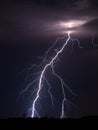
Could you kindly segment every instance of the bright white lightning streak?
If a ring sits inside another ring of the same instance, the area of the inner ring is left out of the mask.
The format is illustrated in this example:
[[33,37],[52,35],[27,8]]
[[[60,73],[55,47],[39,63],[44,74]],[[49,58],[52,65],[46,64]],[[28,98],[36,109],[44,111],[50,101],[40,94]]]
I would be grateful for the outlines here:
[[40,92],[42,88],[43,84],[41,83],[43,82],[45,73],[48,67],[51,67],[54,75],[58,78],[60,79],[62,87],[63,96],[62,107],[61,116],[59,117],[63,118],[64,116],[64,112],[65,114],[64,109],[64,105],[66,98],[64,90],[64,87],[62,86],[66,86],[64,83],[63,79],[59,76],[57,75],[53,69],[53,65],[54,63],[57,59],[60,53],[61,54],[62,53],[65,47],[68,43],[71,38],[72,41],[70,34],[70,32],[68,32],[68,37],[65,43],[59,51],[58,50],[56,54],[49,63],[45,65],[43,71],[41,73],[38,86],[38,90],[36,94],[35,98],[33,102],[32,111],[32,113],[31,117],[34,118],[35,117],[36,109],[36,104],[40,96]]

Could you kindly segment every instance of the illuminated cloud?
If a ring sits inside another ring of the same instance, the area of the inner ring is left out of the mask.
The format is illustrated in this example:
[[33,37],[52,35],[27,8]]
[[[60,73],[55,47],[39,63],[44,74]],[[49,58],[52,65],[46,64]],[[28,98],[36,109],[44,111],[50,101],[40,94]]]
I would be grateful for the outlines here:
[[49,3],[45,2],[45,0],[39,1],[41,2],[37,1],[34,0],[33,2],[29,0],[28,2],[25,0],[23,4],[22,3],[21,5],[22,1],[17,1],[15,4],[14,2],[10,4],[10,2],[9,2],[6,4],[1,5],[0,12],[0,40],[3,41],[32,41],[32,40],[37,38],[41,39],[41,37],[46,38],[48,37],[60,35],[66,33],[66,31],[68,31],[68,23],[71,22],[72,29],[71,27],[69,30],[76,32],[78,32],[78,34],[84,33],[86,37],[87,33],[92,33],[92,29],[97,35],[98,31],[97,32],[96,28],[98,24],[96,23],[93,24],[92,22],[96,19],[97,19],[97,14],[98,10],[96,5],[97,5],[95,1],[90,1],[86,0],[80,1],[74,0],[70,0],[67,2],[64,0],[62,2],[58,0],[56,0],[54,3],[53,0],[50,0]]

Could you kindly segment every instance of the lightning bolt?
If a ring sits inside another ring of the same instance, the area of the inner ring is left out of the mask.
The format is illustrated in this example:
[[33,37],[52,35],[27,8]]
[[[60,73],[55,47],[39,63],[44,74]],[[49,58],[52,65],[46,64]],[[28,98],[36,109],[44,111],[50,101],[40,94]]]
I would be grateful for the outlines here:
[[40,67],[44,66],[43,67],[42,71],[35,73],[32,74],[34,75],[38,75],[38,77],[26,86],[26,88],[20,92],[20,96],[23,92],[24,94],[32,85],[38,81],[38,86],[37,88],[33,88],[33,93],[35,93],[35,96],[33,100],[32,107],[30,109],[31,113],[31,117],[33,118],[36,117],[40,117],[40,115],[37,110],[37,103],[38,103],[40,98],[41,98],[42,93],[41,93],[43,86],[44,88],[44,83],[45,81],[48,87],[48,94],[50,95],[52,107],[54,106],[53,100],[53,96],[51,92],[51,88],[52,88],[51,84],[49,82],[46,77],[47,69],[50,68],[52,72],[53,75],[59,80],[61,84],[61,88],[63,97],[61,104],[61,112],[59,117],[61,118],[65,118],[66,117],[65,112],[65,102],[70,102],[72,105],[73,103],[67,99],[65,92],[65,88],[68,89],[71,94],[76,96],[76,95],[64,81],[60,76],[56,73],[54,68],[56,63],[57,63],[59,59],[58,59],[61,53],[62,53],[69,42],[71,39],[72,43],[75,41],[76,41],[80,49],[81,48],[82,48],[78,39],[72,39],[71,34],[71,33],[69,30],[67,33],[67,38],[66,40],[60,49],[55,49],[56,51],[54,57],[53,56],[49,62],[48,59],[48,55],[51,50],[52,49],[54,48],[58,41],[63,39],[64,38],[66,37],[64,36],[56,39],[55,43],[48,49],[42,62],[40,63],[42,64],[36,65],[37,64],[31,65],[33,66],[27,69],[31,70],[32,67]]

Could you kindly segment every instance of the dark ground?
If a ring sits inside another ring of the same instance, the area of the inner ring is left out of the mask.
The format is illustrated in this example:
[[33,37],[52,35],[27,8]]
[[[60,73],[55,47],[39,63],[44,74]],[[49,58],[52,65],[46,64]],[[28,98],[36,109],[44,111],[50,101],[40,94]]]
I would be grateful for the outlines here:
[[87,116],[89,117],[85,117],[74,119],[70,118],[66,119],[58,119],[48,118],[50,119],[44,118],[40,119],[36,118],[32,119],[33,118],[12,118],[4,119],[0,119],[0,125],[2,129],[2,126],[6,128],[10,128],[9,127],[14,129],[19,128],[20,130],[20,128],[24,129],[26,128],[31,129],[31,128],[35,129],[39,128],[40,129],[46,128],[45,129],[47,128],[48,129],[52,128],[51,129],[55,128],[56,129],[60,128],[61,129],[67,129],[65,128],[71,129],[69,128],[75,129],[73,128],[78,128],[79,130],[85,128],[98,128],[98,116]]

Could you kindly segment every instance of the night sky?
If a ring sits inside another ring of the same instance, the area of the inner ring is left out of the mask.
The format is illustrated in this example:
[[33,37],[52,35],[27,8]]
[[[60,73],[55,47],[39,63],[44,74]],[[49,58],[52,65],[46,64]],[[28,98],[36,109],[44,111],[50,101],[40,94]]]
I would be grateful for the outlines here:
[[[0,3],[0,78],[0,118],[17,117],[22,117],[23,113],[26,113],[29,117],[31,113],[27,111],[31,108],[34,96],[32,92],[33,87],[31,87],[29,91],[19,96],[19,94],[34,78],[32,74],[43,69],[40,68],[36,69],[30,68],[34,64],[40,64],[46,52],[51,45],[55,42],[56,38],[65,35],[65,40],[67,37],[66,31],[69,31],[60,24],[66,22],[71,21],[85,21],[83,25],[73,27],[74,32],[71,34],[72,38],[77,38],[83,48],[79,48],[76,42],[73,47],[70,42],[59,58],[59,62],[55,64],[55,69],[56,71],[76,94],[77,96],[70,95],[67,89],[66,94],[67,98],[74,104],[65,103],[65,114],[69,117],[79,117],[93,115],[98,115],[98,60],[98,1],[96,0],[41,0],[5,0],[1,0]],[[62,99],[62,95],[59,88],[60,87],[58,81],[52,76],[50,71],[48,70],[46,75],[52,86],[51,91],[54,97],[54,110],[51,106],[50,98],[47,93],[47,89],[44,89],[42,95],[41,93],[42,98],[40,102],[37,106],[41,116],[55,117],[59,117],[61,106],[60,108],[60,103]],[[51,58],[55,50],[50,53]],[[58,47],[59,47],[62,42],[58,42]],[[34,87],[37,88],[37,82]]]

